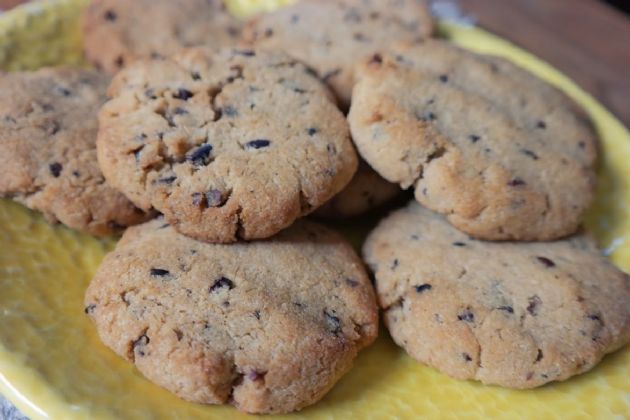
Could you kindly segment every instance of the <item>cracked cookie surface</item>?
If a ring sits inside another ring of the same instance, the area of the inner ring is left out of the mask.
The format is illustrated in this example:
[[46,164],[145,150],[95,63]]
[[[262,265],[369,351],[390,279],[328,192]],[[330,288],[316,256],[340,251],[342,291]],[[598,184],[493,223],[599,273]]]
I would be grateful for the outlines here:
[[93,0],[84,13],[82,23],[84,50],[88,61],[112,75],[136,59],[170,55],[185,47],[204,46],[215,48],[235,45],[239,40],[241,23],[228,12],[221,0]]
[[101,110],[98,143],[99,161],[107,179],[142,209],[156,208],[181,232],[194,238],[211,242],[234,242],[237,238],[254,239],[269,237],[320,206],[346,186],[355,172],[358,164],[345,119],[332,100],[329,91],[305,66],[282,53],[227,49],[215,54],[203,49],[190,49],[170,59],[139,63],[120,72],[109,87],[112,98]]
[[71,228],[98,235],[111,234],[127,226],[147,220],[148,216],[138,209],[120,193],[107,185],[98,165],[96,153],[97,117],[99,108],[106,100],[105,93],[109,79],[95,71],[69,68],[50,68],[32,72],[0,73],[0,166],[4,173],[0,181],[0,196],[11,198],[34,210],[41,211],[51,223],[61,222]]
[[593,200],[595,183],[596,137],[585,115],[561,92],[514,65],[500,58],[484,56],[460,49],[444,41],[426,41],[414,45],[397,47],[391,53],[375,55],[360,67],[349,118],[353,138],[362,157],[387,180],[398,183],[404,188],[414,187],[416,199],[428,208],[447,215],[450,222],[459,229],[477,238],[496,240],[552,240],[576,232],[586,210]]
[[409,206],[390,215],[370,234],[364,246],[364,257],[375,274],[378,300],[384,312],[384,321],[394,340],[414,358],[458,379],[475,379],[484,383],[516,388],[532,388],[554,381],[560,381],[592,369],[605,354],[615,351],[630,341],[630,277],[613,266],[597,249],[592,239],[582,234],[569,239],[546,243],[484,242],[473,240],[450,225],[443,217],[412,202]]
[[395,41],[408,41],[431,36],[434,30],[432,19],[426,3],[421,0],[302,0],[294,5],[282,8],[267,14],[254,17],[245,27],[243,37],[245,41],[258,46],[283,50],[311,66],[324,81],[329,84],[339,100],[341,107],[345,109],[349,107],[354,80],[353,74],[355,65],[365,57],[380,49],[387,48]]
[[88,289],[85,298],[86,312],[94,320],[103,343],[134,364],[148,379],[190,401],[212,404],[229,403],[244,411],[254,413],[274,413],[295,411],[319,400],[351,366],[357,352],[375,339],[378,328],[378,316],[373,290],[362,263],[349,244],[332,230],[308,221],[301,221],[269,240],[224,245],[199,242],[179,234],[159,218],[146,224],[128,229],[114,251],[105,258]]

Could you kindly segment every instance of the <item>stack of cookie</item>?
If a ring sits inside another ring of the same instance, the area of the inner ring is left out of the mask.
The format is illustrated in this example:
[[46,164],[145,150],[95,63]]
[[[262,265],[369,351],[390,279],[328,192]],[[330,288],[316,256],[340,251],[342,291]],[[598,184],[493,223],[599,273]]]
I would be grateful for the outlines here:
[[[52,69],[2,75],[0,85],[0,159],[7,174],[0,183],[0,192],[73,228],[103,235],[128,228],[114,251],[105,258],[86,293],[86,309],[104,343],[132,363],[150,380],[189,401],[211,404],[229,403],[249,413],[291,412],[318,401],[350,369],[356,354],[377,338],[379,305],[392,338],[416,359],[454,377],[510,387],[529,388],[564,379],[593,367],[603,356],[630,341],[630,278],[602,258],[591,239],[577,231],[594,193],[596,137],[584,114],[560,92],[504,60],[471,53],[431,38],[435,29],[425,4],[419,0],[309,0],[241,22],[232,17],[219,0],[94,0],[85,13],[83,24],[85,54],[96,69]],[[350,218],[383,205],[412,186],[417,200],[386,217],[367,239],[363,254],[375,277],[374,288],[359,257],[337,232],[302,217]]]

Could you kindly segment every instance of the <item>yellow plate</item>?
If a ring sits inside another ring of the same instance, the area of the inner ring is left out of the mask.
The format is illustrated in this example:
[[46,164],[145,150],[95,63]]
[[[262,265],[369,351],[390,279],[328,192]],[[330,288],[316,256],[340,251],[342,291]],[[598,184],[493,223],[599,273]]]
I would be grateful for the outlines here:
[[[195,418],[246,418],[229,407],[196,405],[184,402],[144,380],[135,369],[101,345],[83,312],[83,291],[101,258],[113,245],[114,241],[100,241],[58,226],[50,226],[38,215],[8,201],[0,201],[0,391],[32,418],[76,419]],[[609,418],[630,416],[630,347],[609,356],[593,371],[569,381],[530,391],[513,391],[453,380],[409,358],[383,333],[377,343],[359,356],[354,368],[322,402],[286,418],[340,419],[351,418],[408,418],[420,416],[448,418],[464,417],[469,418]],[[602,138],[603,153],[598,202],[589,219],[589,226],[612,255],[614,262],[628,272],[630,265],[630,133],[597,102],[552,68],[525,52],[481,30],[441,24],[443,35],[464,47],[508,57],[560,87],[588,110]],[[0,17],[0,69],[34,68],[45,64],[80,63],[77,17],[86,0],[49,0],[12,11]],[[232,10],[242,15],[253,7],[268,8],[284,0],[240,0],[232,2]]]

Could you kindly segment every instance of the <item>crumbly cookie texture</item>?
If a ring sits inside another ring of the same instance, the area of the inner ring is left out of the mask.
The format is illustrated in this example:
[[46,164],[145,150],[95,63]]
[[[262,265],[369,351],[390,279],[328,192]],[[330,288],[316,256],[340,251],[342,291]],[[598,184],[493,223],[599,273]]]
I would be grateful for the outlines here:
[[593,200],[595,183],[596,137],[586,116],[561,92],[507,61],[462,50],[444,41],[430,40],[396,48],[390,53],[373,55],[359,70],[349,120],[354,141],[362,157],[387,180],[398,183],[404,188],[414,187],[416,199],[430,209],[445,214],[455,227],[477,238],[495,240],[550,240],[569,235],[576,231],[586,210]]
[[98,143],[99,161],[107,179],[142,209],[156,208],[183,234],[210,242],[232,242],[240,238],[249,240],[269,237],[320,206],[346,186],[356,171],[358,159],[350,138],[346,120],[334,103],[328,89],[303,65],[283,53],[227,49],[215,54],[203,49],[191,49],[165,60],[149,61],[129,67],[117,75],[110,88],[112,99],[101,110]]
[[114,74],[135,59],[170,55],[185,47],[204,46],[215,48],[235,45],[240,38],[241,23],[228,12],[221,0],[93,0],[84,12],[82,23],[84,50],[88,60],[99,68],[109,73]]
[[409,206],[390,215],[370,235],[364,246],[364,256],[375,274],[378,299],[384,313],[384,321],[394,340],[414,358],[458,379],[474,379],[485,383],[514,388],[533,388],[552,381],[560,381],[592,369],[605,355],[618,349],[630,341],[630,277],[616,268],[601,255],[591,238],[583,234],[564,240],[546,243],[484,242],[473,240],[450,225],[444,218],[413,202]]
[[0,196],[14,199],[32,209],[42,212],[50,223],[60,222],[71,228],[97,235],[107,235],[121,230],[127,226],[145,221],[150,217],[137,208],[120,193],[108,186],[98,166],[96,152],[97,116],[99,108],[105,101],[105,93],[109,79],[91,70],[64,68],[49,68],[33,72],[0,73],[0,166],[3,170],[3,175],[0,179]]
[[399,41],[410,41],[431,36],[435,30],[431,15],[425,2],[421,0],[302,0],[292,6],[282,8],[267,14],[254,17],[243,30],[243,40],[258,46],[283,50],[311,66],[323,80],[330,85],[345,110],[349,107],[354,80],[353,74],[355,66],[365,57],[381,49],[389,48],[392,43]]
[[400,187],[396,184],[391,183],[385,180],[372,169],[364,161],[360,160],[359,168],[347,187],[321,207],[313,215],[322,219],[335,220],[340,220],[358,216],[385,205],[390,202],[401,193]]
[[279,413],[297,410],[317,401],[349,370],[358,351],[374,341],[378,328],[378,316],[373,290],[362,263],[349,244],[331,230],[312,222],[300,221],[270,240],[224,245],[202,243],[182,235],[158,219],[127,231],[115,250],[106,257],[85,294],[86,313],[95,321],[101,340],[118,354],[130,361],[150,380],[187,400],[211,404],[233,404],[240,410],[252,413]]

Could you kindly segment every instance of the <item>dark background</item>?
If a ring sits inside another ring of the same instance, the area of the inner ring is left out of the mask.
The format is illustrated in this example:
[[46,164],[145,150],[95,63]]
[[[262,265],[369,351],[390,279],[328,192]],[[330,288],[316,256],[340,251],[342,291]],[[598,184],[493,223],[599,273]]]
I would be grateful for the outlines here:
[[606,0],[606,2],[629,14],[630,14],[630,1],[628,0]]

